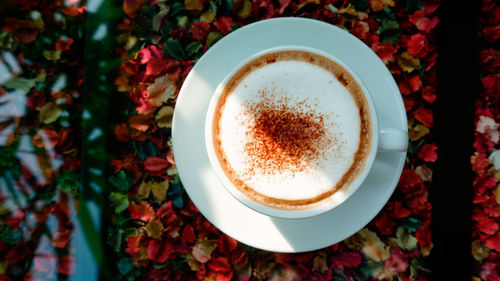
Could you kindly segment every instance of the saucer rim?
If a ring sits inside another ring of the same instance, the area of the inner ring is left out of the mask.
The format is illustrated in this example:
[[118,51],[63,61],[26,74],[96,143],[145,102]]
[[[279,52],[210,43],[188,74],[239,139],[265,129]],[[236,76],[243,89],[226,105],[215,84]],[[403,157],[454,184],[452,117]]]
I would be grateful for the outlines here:
[[[253,239],[226,227],[227,221],[235,220],[229,215],[223,218],[214,216],[212,211],[207,211],[196,193],[199,187],[190,186],[189,181],[189,177],[193,176],[198,177],[203,177],[199,171],[193,175],[193,172],[186,168],[182,162],[183,155],[186,151],[179,151],[178,146],[182,130],[194,130],[194,128],[179,127],[179,108],[186,107],[183,102],[189,94],[187,90],[191,84],[196,82],[195,73],[200,70],[202,65],[209,63],[216,52],[227,45],[225,42],[233,42],[238,34],[254,32],[263,26],[271,26],[284,28],[292,23],[297,24],[302,24],[331,29],[340,34],[344,33],[343,36],[361,42],[352,35],[335,26],[315,20],[302,18],[277,18],[256,22],[243,27],[235,31],[223,38],[213,46],[204,54],[193,68],[184,83],[178,98],[173,118],[172,137],[174,154],[177,164],[180,177],[184,184],[186,191],[196,206],[200,205],[199,210],[213,225],[223,232],[241,242],[260,249],[278,252],[300,252],[314,250],[325,247],[343,240],[329,241],[324,241],[317,243],[302,243],[302,246],[291,246],[286,236],[280,241],[275,240],[272,246],[264,245],[257,240]],[[374,218],[386,204],[394,190],[404,165],[404,160],[406,157],[406,152],[391,152],[398,155],[394,159],[391,168],[395,175],[390,183],[384,182],[386,195],[379,199],[380,202],[377,207],[371,210],[368,221],[360,223],[358,223],[355,232],[351,226],[350,235],[344,235],[344,239],[358,231]],[[374,73],[389,84],[387,88],[392,89],[391,97],[397,101],[395,101],[399,108],[400,114],[396,114],[396,108],[392,114],[398,116],[401,125],[400,129],[407,131],[407,122],[403,102],[396,84],[392,76],[377,56],[378,62],[384,66],[385,71]],[[318,219],[316,215],[315,217],[300,219],[291,219],[296,223],[307,225],[309,221]],[[371,89],[364,83],[362,75],[355,70],[354,71],[366,86],[371,95],[374,100],[378,97],[372,92],[378,92]],[[255,216],[264,216],[250,209],[250,214],[254,220],[258,220]],[[336,208],[325,214],[320,215],[321,220],[328,219],[328,213],[335,212]],[[197,114],[203,115],[203,121],[201,125],[204,130],[206,112],[198,113]],[[367,46],[363,44],[364,48],[369,50],[368,56],[376,56]],[[305,47],[317,48],[310,45],[305,40],[303,43]],[[367,184],[363,183],[355,194],[359,192]],[[283,219],[266,217],[267,219],[282,220],[291,220],[289,219]],[[210,101],[213,92],[208,93],[208,101]],[[204,138],[200,144],[205,151]],[[378,114],[379,107],[375,101],[375,107]],[[203,159],[208,161],[208,157],[204,155]],[[339,57],[338,54],[333,53],[332,56]],[[213,202],[217,204],[224,204],[224,202]],[[375,161],[372,167],[378,164]],[[342,204],[347,204],[351,201],[347,201]],[[222,79],[227,75],[222,74]],[[289,45],[288,42],[282,45]],[[215,83],[219,84],[222,80]],[[256,50],[257,53],[262,50]],[[346,63],[352,69],[354,68]],[[383,125],[378,127],[382,129]]]

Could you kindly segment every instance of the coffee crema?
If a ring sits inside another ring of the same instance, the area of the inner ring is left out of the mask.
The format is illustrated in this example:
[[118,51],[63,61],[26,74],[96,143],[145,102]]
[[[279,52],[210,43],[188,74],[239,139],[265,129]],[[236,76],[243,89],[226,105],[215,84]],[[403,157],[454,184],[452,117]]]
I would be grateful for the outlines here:
[[226,176],[237,189],[251,199],[269,207],[281,209],[306,209],[316,206],[339,190],[347,189],[363,170],[370,151],[372,130],[368,105],[362,89],[348,71],[337,63],[321,55],[301,50],[283,50],[262,55],[247,63],[233,74],[223,88],[215,107],[212,130],[212,139],[217,159]]

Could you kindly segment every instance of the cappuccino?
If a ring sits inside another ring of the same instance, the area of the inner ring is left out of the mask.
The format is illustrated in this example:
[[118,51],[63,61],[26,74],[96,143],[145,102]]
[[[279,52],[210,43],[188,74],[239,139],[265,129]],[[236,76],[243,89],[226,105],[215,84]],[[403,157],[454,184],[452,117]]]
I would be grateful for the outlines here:
[[224,86],[216,103],[214,116],[212,122],[212,141],[217,160],[228,179],[239,191],[254,201],[272,208],[285,209],[304,209],[316,206],[341,189],[347,189],[363,170],[367,158],[370,153],[372,128],[369,109],[364,93],[356,81],[346,69],[330,59],[315,53],[299,50],[282,50],[263,55],[252,60],[236,71]]

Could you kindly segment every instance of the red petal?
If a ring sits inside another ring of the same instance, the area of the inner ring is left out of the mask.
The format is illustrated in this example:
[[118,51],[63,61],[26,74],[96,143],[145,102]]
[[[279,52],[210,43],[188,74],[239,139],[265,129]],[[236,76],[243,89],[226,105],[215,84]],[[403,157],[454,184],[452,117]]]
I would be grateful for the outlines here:
[[411,213],[409,210],[403,207],[400,201],[396,201],[394,205],[394,216],[399,219],[402,218],[404,218],[410,215]]
[[433,118],[432,111],[423,107],[420,107],[414,112],[415,118],[421,122],[426,126],[428,127],[432,127],[433,125]]
[[357,21],[352,25],[354,26],[350,29],[350,33],[351,33],[355,36],[363,40],[364,39],[366,39],[367,33],[369,31],[369,27],[368,26],[361,23],[361,21]]
[[477,227],[479,230],[480,231],[488,235],[492,235],[496,233],[499,229],[499,227],[498,223],[494,220],[487,218],[483,220],[479,222],[478,221]]
[[417,239],[417,244],[420,245],[428,245],[432,244],[431,235],[431,233],[429,229],[428,223],[425,223],[416,231],[415,236]]
[[218,245],[219,250],[222,254],[226,255],[232,252],[236,248],[238,244],[237,241],[230,237],[226,235],[221,235],[218,239],[217,243]]
[[157,263],[164,263],[170,256],[174,251],[174,249],[173,245],[165,241],[162,241],[154,239],[148,242],[147,252],[148,258],[152,260]]
[[155,239],[151,240],[150,240],[148,244],[147,251],[148,258],[154,261],[155,260],[157,255],[160,248],[160,241]]
[[174,245],[170,243],[167,241],[163,241],[160,248],[155,260],[155,262],[160,263],[164,263],[169,257],[170,259],[171,254],[174,253]]
[[289,262],[293,259],[293,256],[291,254],[283,253],[276,253],[275,256],[275,261],[280,264],[287,264]]
[[130,236],[126,238],[127,246],[126,250],[125,251],[131,255],[134,255],[139,253],[139,245],[142,238],[142,235],[137,235],[139,236]]
[[492,74],[487,76],[482,79],[482,84],[484,88],[489,89],[499,89],[500,87],[500,73],[496,73],[498,74]]
[[194,229],[191,225],[186,225],[182,231],[182,237],[185,241],[189,243],[193,243],[195,242],[197,238],[195,232],[194,234]]
[[231,256],[231,263],[236,267],[240,267],[244,265],[248,262],[248,256],[246,252],[244,250],[240,249],[235,251],[234,251],[232,255]]
[[66,38],[68,39],[59,38],[57,42],[56,41],[55,49],[57,50],[61,50],[65,51],[70,49],[71,46],[74,41],[73,38]]
[[400,91],[403,95],[408,95],[412,93],[412,91],[410,86],[408,82],[409,81],[403,80],[398,83],[398,87]]
[[422,6],[424,7],[424,11],[426,15],[429,15],[435,12],[439,6],[439,2],[434,3],[430,3],[430,1],[423,1]]
[[495,71],[500,65],[500,55],[496,50],[492,49],[486,49],[480,51],[480,62],[483,68],[488,72],[497,72]]
[[212,257],[208,265],[209,269],[216,272],[232,272],[231,266],[230,266],[227,258],[225,257]]
[[372,49],[380,58],[386,64],[393,59],[393,55],[396,53],[397,49],[392,44],[386,43],[376,43],[372,45]]
[[423,31],[428,32],[435,28],[439,22],[439,18],[437,17],[430,19],[426,17],[424,17],[417,20],[417,22],[415,24],[417,28],[418,29]]
[[268,0],[254,0],[253,3],[252,7],[254,15],[259,19],[264,19],[269,18],[274,16],[275,12],[275,10],[273,4]]
[[26,104],[29,108],[34,110],[39,108],[44,105],[46,101],[46,97],[44,93],[43,95],[42,92],[36,90],[32,90],[31,93],[26,102]]
[[174,150],[169,150],[167,153],[167,157],[166,155],[167,161],[171,164],[175,164],[174,156],[173,151]]
[[144,221],[148,221],[154,218],[155,214],[155,212],[153,208],[147,202],[143,201],[142,200],[139,204],[131,203],[129,204],[128,211],[129,209],[131,219],[138,219]]
[[395,224],[394,220],[393,220],[384,212],[375,220],[375,224],[380,233],[384,235],[389,235],[393,233],[394,228]]
[[418,75],[414,75],[408,79],[408,82],[411,88],[412,92],[415,92],[419,90],[422,86],[422,82],[419,76]]
[[416,98],[412,96],[403,96],[404,106],[405,104],[405,109],[407,112],[413,109],[417,102]]
[[280,6],[279,10],[278,11],[279,14],[282,14],[288,5],[290,4],[291,0],[279,0]]
[[169,162],[165,159],[157,157],[148,157],[145,162],[144,165],[145,169],[149,171],[156,172],[158,172],[166,169],[170,166]]
[[498,252],[500,252],[500,233],[499,231],[496,235],[491,237],[486,240],[486,244],[489,248],[494,250]]
[[403,171],[398,185],[402,187],[410,187],[414,186],[418,184],[422,184],[423,182],[419,175],[413,170],[409,169],[408,169],[403,170]]
[[162,73],[165,69],[166,62],[165,61],[165,60],[158,58],[153,58],[147,63],[146,68],[145,75],[157,76]]
[[487,153],[481,152],[483,153],[478,153],[477,155],[471,156],[471,158],[472,170],[479,174],[483,174],[489,166],[489,160],[486,154]]
[[427,86],[422,89],[422,98],[427,101],[427,102],[432,103],[436,100],[437,97],[435,92],[435,88],[431,87],[432,86]]
[[217,272],[216,275],[216,280],[219,281],[231,281],[233,276],[233,271],[228,271],[230,272]]
[[121,124],[116,125],[115,130],[115,135],[118,140],[124,142],[126,142],[130,140],[130,136],[128,127],[125,123],[121,123]]
[[194,22],[191,26],[190,31],[193,35],[193,38],[200,41],[204,41],[207,37],[210,31],[210,26],[207,22],[203,21],[197,21],[199,22]]
[[484,37],[485,41],[489,43],[492,43],[500,39],[500,25],[495,25],[497,26],[492,26],[484,28],[482,32]]
[[306,253],[302,253],[294,255],[294,259],[299,263],[304,264],[309,261],[313,258],[314,254],[313,252],[304,252]]
[[350,268],[359,266],[362,260],[362,258],[360,254],[356,252],[345,252],[338,255],[334,256],[332,260],[333,267],[343,270],[345,266]]
[[413,56],[419,58],[423,57],[425,55],[425,51],[427,47],[427,41],[425,36],[421,34],[416,34],[411,36],[409,41],[407,43],[408,49],[408,53],[409,53]]
[[214,23],[215,27],[224,34],[228,34],[232,28],[233,22],[232,18],[228,16],[222,16],[218,18],[214,21]]
[[417,157],[427,162],[434,162],[437,160],[437,156],[436,152],[437,146],[434,144],[429,144],[422,146],[419,150],[418,155]]
[[[136,55],[136,59],[142,64],[143,64],[147,63],[152,57],[153,59],[153,52],[148,48],[143,48],[145,49],[141,49]],[[132,73],[129,74],[133,74],[133,71]]]
[[63,274],[67,275],[71,275],[74,274],[75,270],[75,258],[72,256],[64,256],[59,259],[58,267],[58,271]]

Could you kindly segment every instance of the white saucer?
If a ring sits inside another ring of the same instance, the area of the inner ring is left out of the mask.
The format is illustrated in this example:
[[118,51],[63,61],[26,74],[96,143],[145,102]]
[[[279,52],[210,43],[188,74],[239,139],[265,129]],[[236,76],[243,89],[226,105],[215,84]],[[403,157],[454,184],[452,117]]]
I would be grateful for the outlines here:
[[331,54],[340,59],[356,73],[371,93],[378,115],[380,128],[395,128],[407,131],[407,120],[403,102],[396,84],[387,68],[372,50],[355,37],[335,26],[315,20],[300,18],[278,18],[257,22],[238,29],[222,39],[209,49],[195,65],[184,82],[177,101],[173,122],[173,148],[178,172],[187,193],[203,215],[214,225],[226,234],[243,243],[261,249],[278,252],[301,252],[319,249],[341,241],[358,231],[374,218],[388,200],[398,181],[405,162],[406,152],[379,152],[372,168],[365,182],[346,202],[327,213],[307,219],[281,219],[269,217],[256,212],[243,205],[227,192],[217,178],[209,162],[204,141],[205,117],[210,99],[217,86],[236,65],[246,58],[262,50],[285,45],[300,45],[321,50]]

